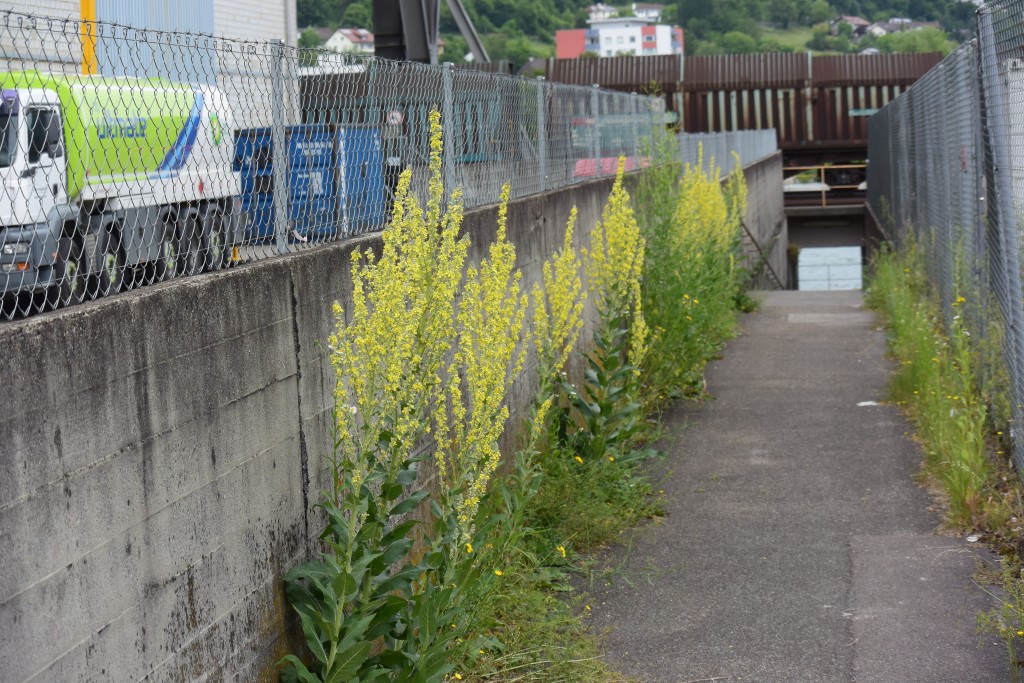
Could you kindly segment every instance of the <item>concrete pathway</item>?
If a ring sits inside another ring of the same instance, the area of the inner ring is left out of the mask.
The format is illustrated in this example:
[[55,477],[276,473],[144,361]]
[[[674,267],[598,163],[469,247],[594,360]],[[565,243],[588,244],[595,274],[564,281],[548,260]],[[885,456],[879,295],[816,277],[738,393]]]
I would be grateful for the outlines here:
[[669,416],[664,482],[668,517],[645,528],[608,558],[608,581],[598,580],[592,605],[594,627],[608,630],[607,657],[622,671],[644,683],[735,682],[967,683],[1008,680],[1007,657],[998,642],[989,635],[979,647],[974,614],[991,603],[970,581],[978,561],[966,542],[934,534],[940,522],[928,495],[912,481],[922,456],[906,435],[910,427],[894,407],[873,404],[885,398],[890,365],[885,358],[885,340],[872,314],[861,307],[860,292],[812,293],[782,292],[766,294],[760,311],[744,318],[740,335],[708,370],[708,387],[715,399],[700,407],[684,406]]

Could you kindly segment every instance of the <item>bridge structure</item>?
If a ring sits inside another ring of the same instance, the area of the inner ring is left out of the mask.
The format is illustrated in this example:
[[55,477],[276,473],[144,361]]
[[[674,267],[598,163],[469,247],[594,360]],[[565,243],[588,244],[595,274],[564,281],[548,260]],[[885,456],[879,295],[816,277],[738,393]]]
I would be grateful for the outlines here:
[[545,77],[550,81],[582,85],[598,85],[607,89],[663,95],[668,109],[678,114],[680,130],[690,133],[719,132],[775,128],[780,148],[789,164],[846,163],[865,159],[867,146],[867,119],[941,61],[940,52],[914,54],[844,55],[814,55],[810,53],[777,53],[686,57],[678,55],[545,60]]
[[882,238],[865,219],[869,118],[900,95],[943,59],[940,52],[915,54],[843,55],[815,55],[811,53],[779,53],[685,57],[678,55],[545,60],[544,71],[548,81],[659,95],[674,115],[679,131],[693,134],[766,129],[774,129],[784,162],[784,185],[790,242],[800,247],[861,246],[865,251]]

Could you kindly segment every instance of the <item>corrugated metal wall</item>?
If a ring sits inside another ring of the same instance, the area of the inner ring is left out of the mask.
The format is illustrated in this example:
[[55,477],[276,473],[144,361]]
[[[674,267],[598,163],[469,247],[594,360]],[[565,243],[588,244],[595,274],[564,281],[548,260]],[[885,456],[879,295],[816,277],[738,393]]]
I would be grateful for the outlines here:
[[[141,2],[137,0],[96,0],[96,21],[123,25],[101,31],[97,40],[97,60],[101,74],[112,76],[161,77],[176,81],[199,83],[216,83],[216,54],[211,41],[204,37],[215,33],[213,4],[211,0],[171,0],[164,2]],[[183,35],[175,32],[186,32],[205,36]],[[146,27],[143,30],[126,27]]]
[[545,62],[546,79],[555,82],[585,85],[599,84],[603,87],[621,90],[641,92],[646,90],[653,82],[664,92],[674,92],[677,86],[682,80],[684,58],[680,55],[661,55],[659,56],[627,56],[603,58],[550,59]]
[[889,102],[941,60],[940,53],[869,55],[813,55],[809,53],[771,53],[747,55],[632,57],[546,61],[547,80],[582,85],[598,84],[611,89],[647,91],[652,83],[665,95],[671,109],[679,113],[684,131],[694,133],[776,128],[780,147],[785,150],[821,150],[867,146],[866,117]]

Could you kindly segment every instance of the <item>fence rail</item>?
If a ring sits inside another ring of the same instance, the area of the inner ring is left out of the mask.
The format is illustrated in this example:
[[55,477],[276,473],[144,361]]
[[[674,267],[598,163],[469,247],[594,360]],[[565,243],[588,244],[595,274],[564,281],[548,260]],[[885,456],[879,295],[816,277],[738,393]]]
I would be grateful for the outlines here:
[[[972,330],[982,334],[995,322],[1003,328],[1002,362],[1010,381],[1014,457],[1019,472],[1024,472],[1024,316],[1020,243],[1024,232],[1024,0],[1000,0],[982,6],[978,12],[978,38],[955,51],[869,121],[868,206],[884,230],[898,245],[912,235],[920,247],[927,250],[928,274],[938,290],[947,320],[958,314],[970,316]],[[969,306],[956,306],[959,295],[969,300]]]

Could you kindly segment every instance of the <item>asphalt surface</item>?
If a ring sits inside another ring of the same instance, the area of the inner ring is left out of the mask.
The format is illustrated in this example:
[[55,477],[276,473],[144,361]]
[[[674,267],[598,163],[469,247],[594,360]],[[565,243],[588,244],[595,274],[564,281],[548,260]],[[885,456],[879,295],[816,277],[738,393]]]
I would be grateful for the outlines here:
[[929,495],[913,481],[923,456],[908,436],[910,427],[895,407],[884,405],[891,364],[887,361],[884,335],[856,292],[806,293],[765,293],[761,310],[742,319],[740,334],[708,370],[708,389],[715,399],[700,406],[682,406],[668,417],[661,488],[665,490],[667,517],[641,529],[621,548],[611,551],[593,589],[592,624],[604,632],[607,657],[620,671],[645,683],[741,682],[980,682],[1009,680],[1006,652],[992,636],[976,636],[975,613],[993,604],[971,581],[982,550],[964,540],[936,534],[941,521]]

